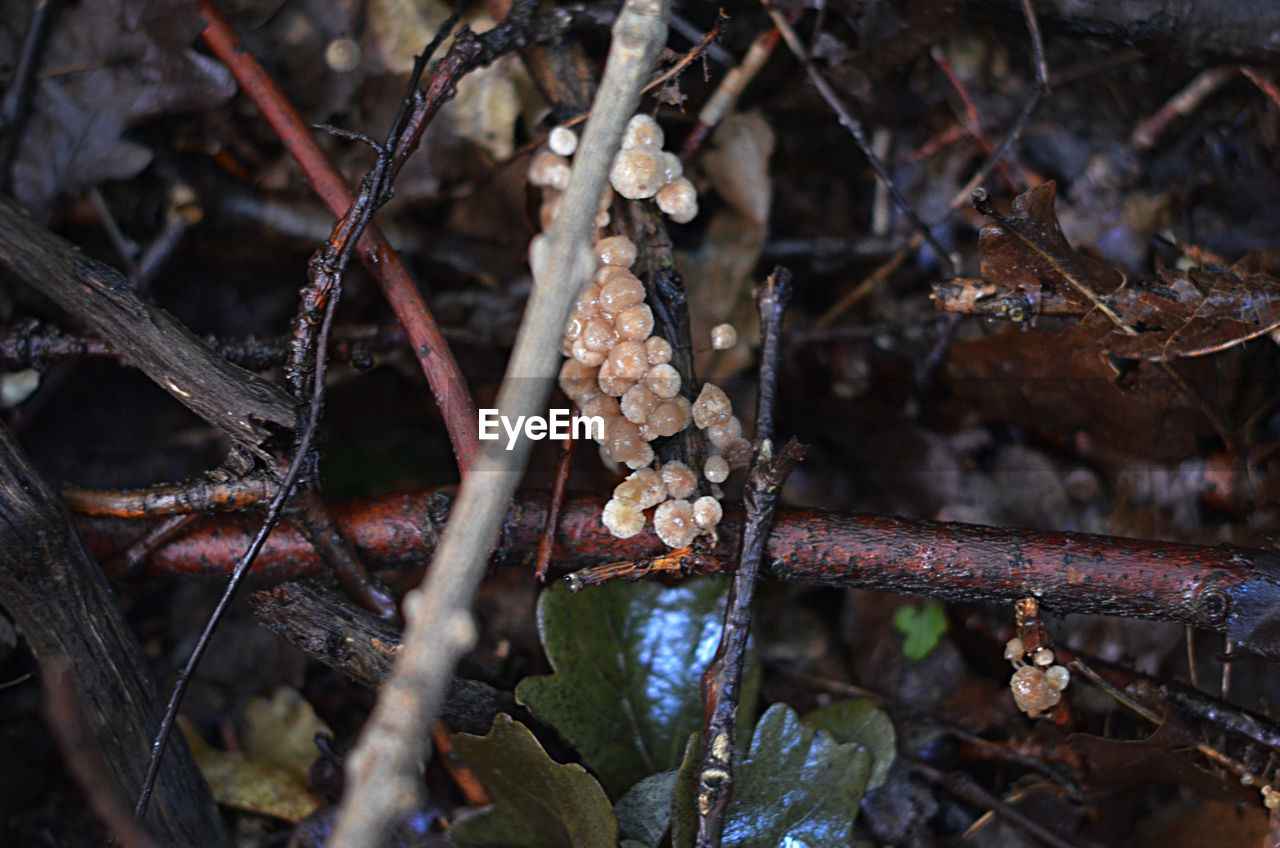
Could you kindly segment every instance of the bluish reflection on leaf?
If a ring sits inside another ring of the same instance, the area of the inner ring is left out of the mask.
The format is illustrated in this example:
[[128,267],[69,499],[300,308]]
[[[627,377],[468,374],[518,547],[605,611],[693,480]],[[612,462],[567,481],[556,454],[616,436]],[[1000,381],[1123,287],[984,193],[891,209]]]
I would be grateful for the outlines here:
[[[722,844],[727,848],[835,848],[853,845],[853,826],[872,767],[872,756],[858,744],[838,744],[828,733],[805,726],[788,706],[776,703],[762,716],[754,734],[747,759],[734,769],[734,788],[726,815]],[[672,799],[673,845],[691,845],[693,821],[692,785],[696,768],[687,763],[680,774]]]
[[[614,799],[643,778],[678,766],[689,734],[701,726],[700,676],[713,655],[720,638],[726,582],[701,578],[670,588],[644,583],[615,583],[573,594],[559,586],[546,590],[539,601],[538,620],[544,646],[556,674],[524,679],[516,689],[517,697],[571,741]],[[749,717],[758,673],[752,660],[743,693],[744,715]]]

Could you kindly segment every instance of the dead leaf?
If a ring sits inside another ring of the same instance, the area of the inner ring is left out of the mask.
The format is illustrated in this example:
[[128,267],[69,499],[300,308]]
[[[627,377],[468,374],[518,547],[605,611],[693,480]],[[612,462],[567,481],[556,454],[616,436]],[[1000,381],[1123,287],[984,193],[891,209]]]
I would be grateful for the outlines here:
[[243,717],[245,728],[241,751],[231,752],[216,749],[204,741],[185,719],[180,719],[182,730],[202,773],[219,803],[296,822],[322,805],[325,799],[310,791],[307,779],[308,769],[319,754],[314,741],[317,732],[331,732],[296,690],[281,686],[271,699],[255,698],[246,707]]
[[1166,712],[1166,717],[1150,736],[1143,740],[1124,741],[1077,733],[1067,736],[1068,745],[1085,760],[1088,784],[1093,788],[1104,790],[1122,790],[1149,781],[1160,781],[1188,787],[1204,798],[1227,801],[1240,800],[1240,790],[1196,762],[1194,750],[1196,740],[1186,726],[1173,715]]
[[[200,29],[199,19],[182,0],[89,0],[61,8],[46,46],[40,79],[32,93],[31,110],[13,167],[14,193],[36,219],[47,219],[58,195],[75,193],[108,179],[121,180],[133,177],[151,162],[148,148],[121,135],[133,125],[164,114],[206,108],[228,99],[236,90],[230,75],[219,63],[188,48]],[[0,52],[16,53],[20,31],[0,30]]]
[[1053,209],[1056,187],[1050,181],[1017,197],[1009,220],[1015,231],[998,222],[985,225],[980,236],[981,279],[959,279],[934,286],[934,304],[945,310],[1003,318],[1017,323],[1032,322],[1040,315],[1081,315],[1080,326],[1098,328],[1097,344],[1101,353],[1118,358],[1162,362],[1217,353],[1280,328],[1280,277],[1276,254],[1269,252],[1250,254],[1225,270],[1166,270],[1156,279],[1129,281],[1120,271],[1072,248],[1063,234]]

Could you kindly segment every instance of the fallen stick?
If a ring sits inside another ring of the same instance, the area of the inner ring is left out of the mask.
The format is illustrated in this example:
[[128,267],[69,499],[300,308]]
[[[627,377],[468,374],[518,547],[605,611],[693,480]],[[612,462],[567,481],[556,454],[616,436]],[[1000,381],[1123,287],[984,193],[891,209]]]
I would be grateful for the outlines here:
[[[1270,551],[1221,546],[1210,547],[1072,533],[1000,529],[973,525],[789,508],[779,509],[761,570],[764,579],[932,596],[952,601],[1008,603],[1033,595],[1049,610],[1174,621],[1228,634],[1238,654],[1280,659],[1280,557]],[[335,504],[334,517],[372,568],[420,566],[432,558],[451,503],[452,492],[442,489]],[[650,530],[625,541],[613,537],[599,522],[605,496],[572,493],[563,504],[559,525],[560,561],[582,566],[622,561],[637,563],[622,573],[634,577],[644,574],[647,559],[667,552]],[[247,518],[208,518],[186,534],[159,548],[141,567],[147,575],[226,576],[254,526]],[[502,535],[490,561],[515,565],[531,564],[545,525],[546,494],[521,491],[507,508]],[[270,537],[253,570],[256,574],[280,580],[321,572],[323,565],[305,540],[289,526],[282,526]],[[136,522],[86,518],[82,526],[96,554],[104,560],[126,547],[141,530]],[[720,543],[695,570],[699,573],[728,573],[741,540],[742,515],[728,509],[719,528]]]

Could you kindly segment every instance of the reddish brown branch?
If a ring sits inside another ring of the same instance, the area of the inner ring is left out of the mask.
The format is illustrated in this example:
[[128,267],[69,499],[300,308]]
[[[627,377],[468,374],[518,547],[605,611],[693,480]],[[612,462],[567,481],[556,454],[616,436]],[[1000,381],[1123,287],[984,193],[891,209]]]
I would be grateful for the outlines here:
[[[377,228],[370,225],[356,245],[357,254],[376,281],[404,327],[443,416],[460,469],[470,468],[477,443],[477,416],[471,395],[451,350],[403,263]],[[337,218],[344,215],[352,205],[352,194],[342,177],[312,137],[310,129],[257,60],[240,43],[233,30],[207,0],[199,5],[206,25],[202,37],[208,47],[230,70],[246,94],[251,98],[299,164],[308,182]]]
[[[1271,552],[1228,547],[1205,547],[1081,534],[999,529],[970,525],[798,509],[780,509],[770,538],[762,575],[770,579],[980,602],[1010,603],[1034,595],[1047,610],[1170,620],[1227,633],[1244,650],[1280,659],[1280,626],[1268,634],[1268,610],[1280,608],[1280,557]],[[419,566],[432,556],[452,498],[452,491],[438,490],[341,503],[334,506],[334,516],[366,562],[375,567]],[[158,549],[142,568],[143,573],[179,576],[226,576],[255,526],[238,517],[208,518],[189,533]],[[599,522],[604,496],[571,494],[563,505],[558,529],[563,562],[579,565],[655,557],[666,549],[650,530],[625,541],[614,538]],[[546,524],[546,494],[519,492],[508,510],[494,562],[528,565]],[[283,525],[271,536],[254,567],[254,573],[279,579],[321,572],[322,564],[308,543],[294,530]],[[136,523],[97,519],[81,524],[100,559],[112,556],[140,532]],[[727,571],[741,540],[742,513],[730,509],[719,527],[720,543],[703,572]]]

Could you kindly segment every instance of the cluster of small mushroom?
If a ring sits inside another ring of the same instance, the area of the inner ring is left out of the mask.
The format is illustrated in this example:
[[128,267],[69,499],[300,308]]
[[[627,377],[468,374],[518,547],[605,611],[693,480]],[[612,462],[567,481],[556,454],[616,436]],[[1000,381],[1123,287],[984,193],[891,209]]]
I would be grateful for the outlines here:
[[[603,459],[627,466],[633,472],[616,487],[602,514],[602,522],[615,537],[628,538],[640,532],[646,523],[645,510],[654,508],[654,528],[663,542],[673,548],[686,547],[700,534],[712,532],[723,515],[716,496],[696,496],[700,485],[695,471],[681,461],[658,463],[651,441],[675,435],[693,424],[705,431],[715,453],[704,464],[703,474],[713,485],[726,481],[730,470],[748,465],[752,450],[723,390],[707,383],[693,404],[682,394],[682,375],[671,365],[672,347],[665,339],[653,335],[654,319],[641,281],[631,271],[638,250],[626,236],[605,236],[595,242],[597,271],[578,299],[564,330],[561,352],[568,358],[560,371],[559,385],[585,416],[598,416],[607,422],[600,440]],[[677,156],[662,150],[663,132],[652,118],[639,114],[629,122],[620,151],[615,157],[596,221],[597,228],[607,227],[613,191],[629,199],[653,199],[662,211],[680,224],[697,215],[696,190],[683,173]],[[549,226],[558,210],[560,193],[567,186],[576,137],[562,126],[552,131],[548,149],[534,156],[529,172],[530,183],[543,187],[542,225]],[[737,341],[732,327],[723,324],[713,332],[713,347],[723,350]]]
[[646,509],[655,507],[654,527],[662,541],[673,548],[688,546],[698,534],[712,531],[723,515],[718,499],[708,494],[691,501],[698,489],[697,474],[683,462],[674,461],[659,465],[650,443],[657,438],[675,436],[692,424],[704,431],[716,453],[707,459],[702,472],[710,483],[723,483],[732,469],[746,467],[752,451],[724,390],[706,383],[693,404],[681,394],[682,377],[670,363],[673,349],[665,339],[652,335],[653,317],[641,282],[630,270],[637,251],[628,238],[612,235],[595,243],[599,268],[592,283],[580,296],[563,334],[562,350],[568,358],[560,369],[560,387],[585,416],[598,416],[607,422],[600,440],[603,458],[626,466],[634,472],[618,485],[603,512],[603,523],[615,537],[629,538],[644,529]]
[[1031,718],[1038,718],[1041,713],[1057,705],[1070,680],[1070,672],[1064,666],[1055,664],[1054,651],[1042,647],[1033,654],[1031,665],[1027,665],[1024,659],[1025,652],[1022,640],[1014,637],[1006,645],[1004,656],[1016,669],[1009,685],[1016,705]]
[[[601,228],[608,226],[614,191],[628,199],[653,199],[661,211],[677,223],[688,223],[698,214],[697,188],[683,175],[683,167],[678,157],[662,148],[664,140],[663,130],[652,117],[638,113],[629,122],[620,148],[611,165],[610,184],[602,194],[595,224]],[[558,211],[562,194],[568,184],[571,167],[569,158],[577,148],[578,137],[571,129],[562,126],[554,128],[548,138],[548,147],[534,155],[529,168],[528,181],[543,190],[540,222],[543,229],[548,229]]]

